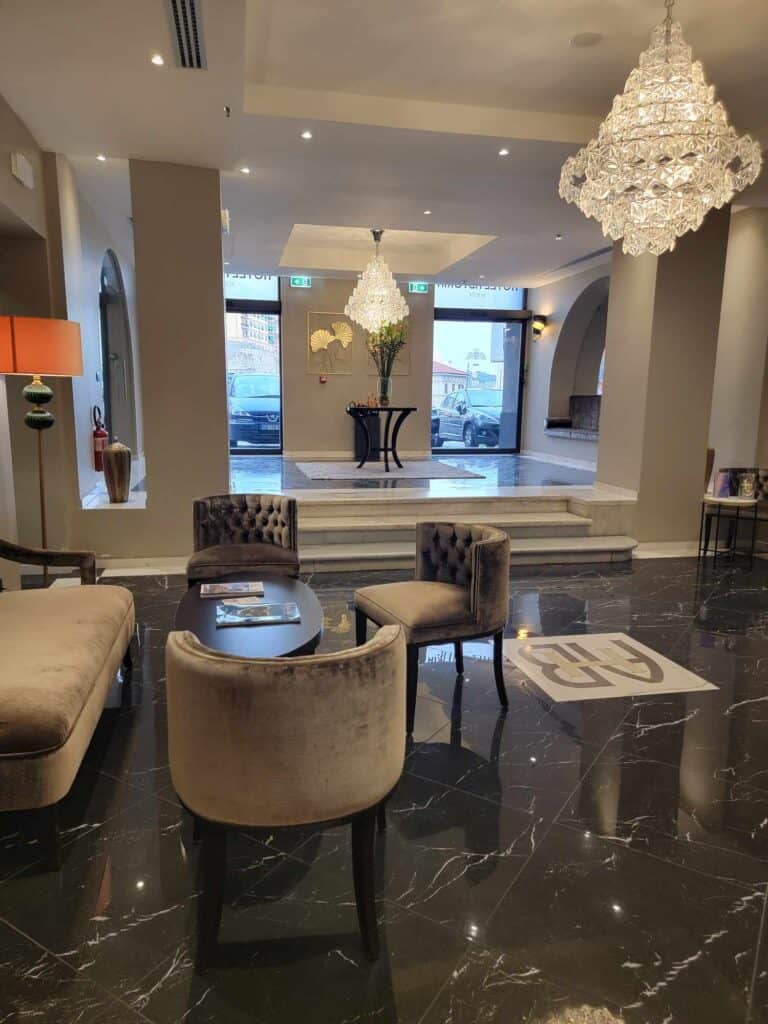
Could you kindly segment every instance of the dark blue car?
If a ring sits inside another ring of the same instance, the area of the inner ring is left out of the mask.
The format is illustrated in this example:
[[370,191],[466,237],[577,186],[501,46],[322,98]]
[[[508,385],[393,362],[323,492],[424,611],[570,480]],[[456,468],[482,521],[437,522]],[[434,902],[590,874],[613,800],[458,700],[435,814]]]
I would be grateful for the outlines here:
[[253,446],[280,446],[281,412],[280,385],[279,376],[245,372],[235,372],[229,381],[229,401],[230,443],[232,447],[242,444]]

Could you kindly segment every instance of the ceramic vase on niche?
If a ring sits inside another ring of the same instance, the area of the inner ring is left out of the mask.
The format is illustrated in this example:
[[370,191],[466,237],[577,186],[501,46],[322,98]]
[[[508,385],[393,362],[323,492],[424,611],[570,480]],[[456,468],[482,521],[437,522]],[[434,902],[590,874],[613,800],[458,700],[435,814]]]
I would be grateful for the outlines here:
[[132,456],[131,449],[116,440],[111,444],[105,447],[103,451],[103,463],[105,483],[111,504],[125,503],[129,500]]
[[389,406],[391,401],[392,383],[392,377],[378,377],[378,393],[379,405],[383,407]]

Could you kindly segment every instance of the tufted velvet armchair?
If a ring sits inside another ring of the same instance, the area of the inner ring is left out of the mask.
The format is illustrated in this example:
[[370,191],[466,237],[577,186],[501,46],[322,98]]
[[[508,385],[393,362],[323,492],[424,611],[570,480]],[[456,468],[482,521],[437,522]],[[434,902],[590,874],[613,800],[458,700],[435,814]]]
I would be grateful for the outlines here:
[[509,536],[495,527],[448,523],[418,523],[416,529],[416,577],[414,581],[369,586],[355,592],[357,644],[365,643],[368,619],[379,625],[400,624],[405,629],[407,649],[407,732],[412,733],[415,714],[419,648],[453,641],[458,674],[463,674],[462,640],[493,636],[495,681],[501,705],[508,705],[502,670],[503,630],[507,620],[509,595]]
[[226,494],[196,500],[193,505],[194,553],[186,566],[189,586],[199,582],[250,572],[298,577],[299,563],[297,544],[297,515],[295,499],[279,495]]

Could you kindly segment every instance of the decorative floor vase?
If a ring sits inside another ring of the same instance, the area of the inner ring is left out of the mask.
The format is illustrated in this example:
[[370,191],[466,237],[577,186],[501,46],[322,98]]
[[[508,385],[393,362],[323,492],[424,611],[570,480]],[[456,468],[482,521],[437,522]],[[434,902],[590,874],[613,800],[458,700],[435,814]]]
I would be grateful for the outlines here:
[[127,502],[129,498],[132,454],[130,448],[117,441],[103,448],[103,465],[105,482],[110,502],[114,504]]
[[389,406],[391,401],[392,381],[391,377],[378,377],[378,397],[380,406],[385,407]]

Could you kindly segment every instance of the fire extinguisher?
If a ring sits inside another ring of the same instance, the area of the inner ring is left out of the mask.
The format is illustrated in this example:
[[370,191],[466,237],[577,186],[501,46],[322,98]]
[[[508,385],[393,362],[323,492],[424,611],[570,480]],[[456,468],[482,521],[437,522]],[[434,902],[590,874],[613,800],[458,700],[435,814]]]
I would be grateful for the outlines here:
[[99,406],[94,406],[92,415],[94,424],[93,436],[93,448],[94,466],[97,471],[103,471],[103,451],[108,442],[109,435],[102,420],[102,412]]

